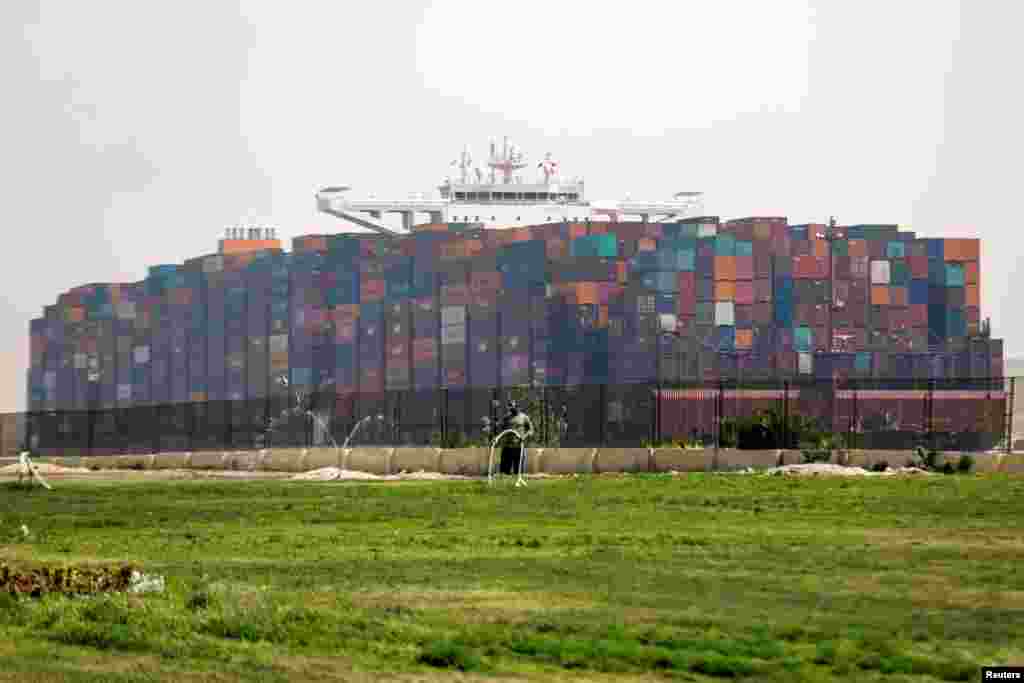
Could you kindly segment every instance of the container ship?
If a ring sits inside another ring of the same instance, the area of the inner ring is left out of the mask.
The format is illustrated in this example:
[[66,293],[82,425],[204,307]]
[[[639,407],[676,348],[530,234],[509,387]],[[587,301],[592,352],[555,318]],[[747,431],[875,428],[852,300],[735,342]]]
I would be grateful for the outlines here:
[[[108,410],[134,407],[279,399],[289,391],[329,392],[344,402],[403,392],[549,386],[657,386],[663,400],[694,401],[695,410],[671,413],[701,416],[707,387],[727,382],[736,399],[775,401],[780,388],[828,384],[836,397],[861,380],[861,398],[909,414],[928,399],[951,421],[1002,402],[1003,342],[991,338],[980,310],[980,240],[924,238],[894,225],[789,224],[785,216],[726,219],[705,215],[702,192],[681,192],[664,201],[588,201],[583,178],[565,177],[550,153],[533,163],[506,139],[477,164],[467,148],[433,194],[402,199],[352,198],[349,186],[326,187],[315,195],[318,209],[362,230],[294,237],[289,252],[271,228],[229,228],[215,252],[176,264],[153,265],[139,283],[82,285],[61,295],[32,325],[27,404],[31,412]],[[604,407],[611,421],[630,407]],[[926,383],[939,382],[939,390],[923,396]]]

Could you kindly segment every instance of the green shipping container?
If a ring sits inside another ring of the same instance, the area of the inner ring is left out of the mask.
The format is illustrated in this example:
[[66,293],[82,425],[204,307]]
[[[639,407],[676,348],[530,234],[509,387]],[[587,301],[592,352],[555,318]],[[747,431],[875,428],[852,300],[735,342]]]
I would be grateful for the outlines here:
[[618,255],[616,234],[605,234],[603,235],[595,235],[580,237],[573,240],[570,244],[570,254],[574,257],[590,256],[616,258]]

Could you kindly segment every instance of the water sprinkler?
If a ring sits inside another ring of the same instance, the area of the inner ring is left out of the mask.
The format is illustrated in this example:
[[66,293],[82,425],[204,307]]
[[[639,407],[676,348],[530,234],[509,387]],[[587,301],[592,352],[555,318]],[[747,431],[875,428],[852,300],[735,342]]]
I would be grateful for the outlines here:
[[507,429],[499,434],[492,443],[489,455],[488,468],[488,483],[493,484],[493,461],[494,451],[499,441],[507,434],[511,434],[518,438],[520,446],[520,458],[518,474],[515,487],[526,486],[526,482],[523,476],[526,462],[526,452],[524,438],[516,429]]
[[385,417],[381,414],[376,415],[368,415],[358,421],[350,432],[342,446],[342,449],[347,448],[350,440],[356,433],[361,426],[368,421],[376,419],[378,421],[383,422]]

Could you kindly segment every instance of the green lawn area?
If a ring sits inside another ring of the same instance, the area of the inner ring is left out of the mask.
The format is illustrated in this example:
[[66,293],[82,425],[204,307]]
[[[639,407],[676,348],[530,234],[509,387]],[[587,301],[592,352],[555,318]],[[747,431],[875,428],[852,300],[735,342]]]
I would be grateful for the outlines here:
[[839,680],[978,680],[982,664],[1024,664],[1024,478],[984,476],[830,479],[697,474],[686,476],[637,475],[535,480],[525,490],[479,482],[53,481],[54,492],[0,483],[0,559],[12,567],[129,562],[168,579],[165,594],[17,600],[0,594],[0,680],[141,681],[411,680],[637,680],[642,679],[818,681]]

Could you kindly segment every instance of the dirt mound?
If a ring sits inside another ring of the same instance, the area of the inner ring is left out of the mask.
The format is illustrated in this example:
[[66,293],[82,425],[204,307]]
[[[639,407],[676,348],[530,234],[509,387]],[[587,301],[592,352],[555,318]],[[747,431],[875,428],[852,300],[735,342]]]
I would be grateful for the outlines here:
[[813,463],[811,464],[801,464],[787,465],[766,470],[766,473],[776,475],[801,476],[884,476],[927,474],[932,474],[919,468],[907,467],[891,468],[881,472],[870,471],[860,467],[821,463]]
[[358,471],[346,470],[336,467],[326,467],[291,476],[291,479],[296,480],[328,481],[351,480],[393,481],[404,480],[444,480],[469,479],[469,477],[454,475],[446,475],[441,473],[424,471],[412,472],[403,472],[393,475],[379,475]]
[[[62,474],[85,473],[90,471],[86,468],[64,467],[49,463],[33,463],[37,472],[42,475],[57,475]],[[13,464],[0,467],[0,475],[16,475],[22,472],[23,469],[20,463]]]

